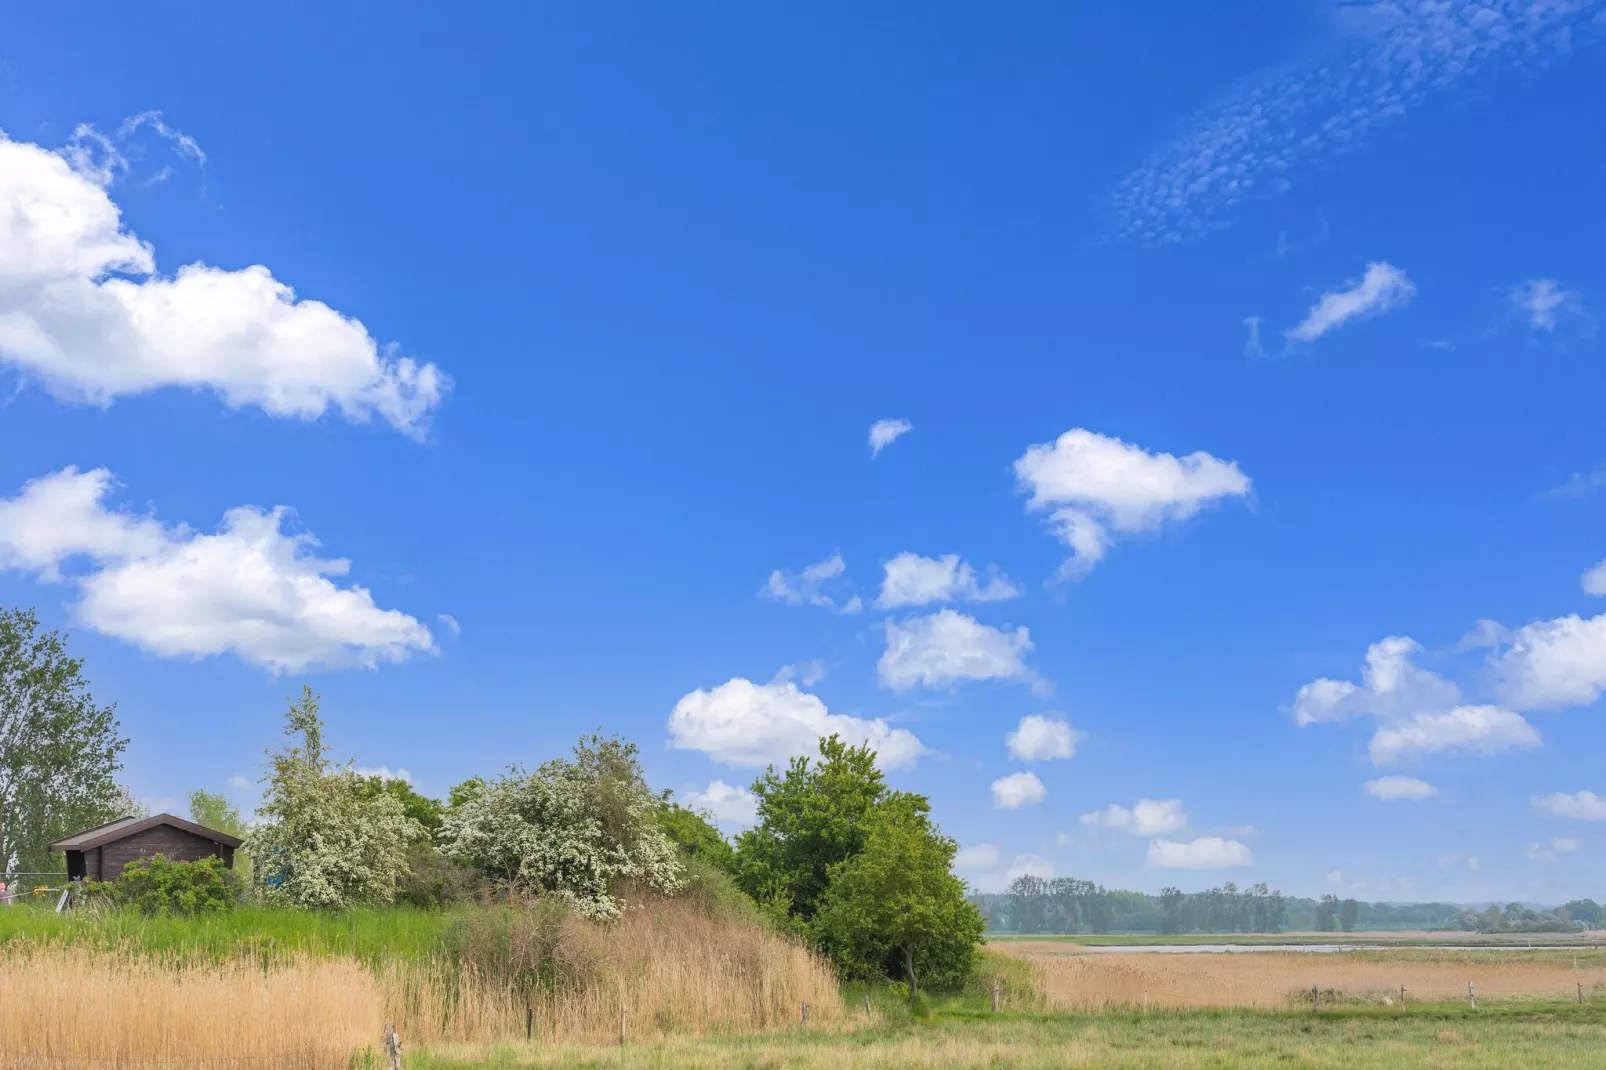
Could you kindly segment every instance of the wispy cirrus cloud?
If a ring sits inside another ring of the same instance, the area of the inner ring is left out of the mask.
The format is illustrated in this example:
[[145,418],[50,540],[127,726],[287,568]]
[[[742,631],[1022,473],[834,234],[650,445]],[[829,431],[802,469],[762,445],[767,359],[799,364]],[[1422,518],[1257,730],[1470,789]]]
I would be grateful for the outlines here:
[[1300,323],[1285,333],[1290,342],[1310,343],[1351,320],[1371,317],[1407,304],[1415,296],[1416,288],[1404,271],[1386,262],[1377,261],[1368,264],[1363,277],[1342,289],[1325,292]]
[[1118,183],[1110,200],[1116,236],[1152,245],[1191,240],[1228,226],[1243,204],[1275,196],[1289,189],[1306,168],[1364,144],[1375,128],[1400,122],[1429,97],[1449,91],[1490,68],[1519,69],[1540,65],[1606,30],[1606,0],[1381,0],[1330,5],[1334,28],[1331,46],[1308,59],[1268,68],[1194,115],[1181,135],[1158,149]]

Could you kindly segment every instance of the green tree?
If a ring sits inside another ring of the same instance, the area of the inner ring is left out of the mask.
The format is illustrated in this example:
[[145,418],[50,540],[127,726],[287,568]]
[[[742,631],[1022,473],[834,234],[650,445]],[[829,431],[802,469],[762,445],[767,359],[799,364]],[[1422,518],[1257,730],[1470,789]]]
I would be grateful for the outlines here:
[[64,857],[47,850],[51,840],[122,816],[128,799],[115,780],[128,740],[119,737],[113,707],[99,707],[89,694],[80,659],[69,657],[64,637],[58,632],[42,632],[32,610],[0,610],[0,870],[55,872],[64,870]]
[[1321,897],[1316,916],[1316,930],[1324,932],[1334,931],[1335,919],[1338,908],[1338,900],[1336,896],[1331,894],[1326,894]]
[[368,794],[349,764],[333,768],[324,752],[323,731],[317,696],[304,686],[302,697],[287,710],[285,734],[298,742],[270,755],[270,771],[265,801],[259,812],[263,819],[246,840],[253,857],[255,885],[264,897],[304,908],[339,909],[358,904],[390,902],[394,896],[398,880],[408,872],[407,846],[425,835],[421,826],[406,815],[399,799],[387,793]]
[[680,889],[682,868],[658,819],[660,800],[646,784],[634,743],[594,735],[576,745],[573,760],[550,760],[532,774],[514,766],[505,777],[464,795],[448,811],[439,837],[446,856],[505,886],[511,899],[519,894],[551,894],[570,899],[583,914],[596,918],[617,917],[622,905],[620,891],[629,884],[641,885],[666,895]]
[[940,835],[929,820],[924,798],[899,792],[878,803],[867,822],[863,849],[831,867],[829,882],[809,929],[817,945],[829,953],[845,976],[869,979],[898,975],[908,982],[911,995],[918,993],[920,980],[937,987],[958,985],[969,975],[985,926],[978,909],[966,899],[964,883],[950,873],[956,842]]
[[[189,794],[189,811],[191,820],[203,826],[243,839],[247,837],[249,830],[238,809],[222,795],[197,789]],[[235,851],[233,870],[243,884],[250,885],[252,871],[249,851],[243,846]]]
[[1357,924],[1359,913],[1359,904],[1355,899],[1344,899],[1340,907],[1339,918],[1340,929],[1345,932],[1352,932]]
[[1173,885],[1162,888],[1159,896],[1163,918],[1161,932],[1168,934],[1182,933],[1184,894]]
[[1585,899],[1569,901],[1564,907],[1570,920],[1584,923],[1592,928],[1599,927],[1603,914],[1601,906],[1591,899]]
[[688,856],[701,859],[729,874],[735,874],[736,865],[734,848],[705,815],[673,802],[665,801],[659,812],[659,822],[668,838]]
[[439,831],[443,822],[446,808],[440,801],[417,792],[409,782],[399,777],[387,778],[378,774],[359,778],[359,789],[363,796],[370,799],[383,795],[393,796],[400,804],[405,815],[415,821],[433,838]]
[[776,917],[801,928],[811,920],[828,886],[832,868],[857,854],[866,843],[868,814],[888,794],[883,777],[875,765],[875,755],[868,745],[852,747],[833,734],[819,742],[819,761],[797,756],[781,775],[772,767],[753,783],[759,824],[737,838],[737,884]]

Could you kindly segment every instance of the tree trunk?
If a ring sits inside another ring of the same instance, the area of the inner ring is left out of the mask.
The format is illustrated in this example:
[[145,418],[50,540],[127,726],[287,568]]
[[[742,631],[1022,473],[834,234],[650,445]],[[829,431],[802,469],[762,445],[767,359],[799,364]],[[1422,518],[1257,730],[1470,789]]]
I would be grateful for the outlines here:
[[917,996],[918,992],[917,980],[914,968],[912,950],[905,948],[905,969],[911,997]]

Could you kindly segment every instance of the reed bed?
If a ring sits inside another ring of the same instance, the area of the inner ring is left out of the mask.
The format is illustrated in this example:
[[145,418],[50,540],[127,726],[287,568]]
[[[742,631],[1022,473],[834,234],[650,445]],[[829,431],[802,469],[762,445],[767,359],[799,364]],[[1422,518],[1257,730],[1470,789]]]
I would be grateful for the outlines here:
[[375,980],[354,961],[301,957],[264,967],[254,962],[196,965],[155,958],[118,956],[89,948],[17,945],[0,952],[0,1064],[11,1070],[88,1066],[129,1068],[159,1065],[268,1066],[299,1070],[334,1070],[351,1066],[356,1051],[377,1047],[383,1027],[384,995]]
[[811,1028],[833,1029],[845,1021],[842,1000],[834,974],[826,961],[758,924],[708,916],[693,905],[664,901],[628,912],[612,925],[596,926],[568,916],[561,921],[551,956],[559,966],[551,978],[534,985],[509,984],[469,961],[437,958],[430,963],[390,962],[376,971],[388,1012],[407,1036],[420,1042],[469,1041],[617,1042],[622,1022],[631,1040],[763,1032],[786,1028],[800,1021],[802,1004],[808,1002]]
[[35,1067],[268,1066],[307,1070],[349,1066],[354,1049],[377,1049],[386,1023],[392,1023],[409,1047],[444,1041],[471,1042],[618,1043],[622,1015],[630,1041],[759,1033],[795,1026],[807,1001],[812,1030],[834,1030],[846,1019],[836,980],[827,963],[753,919],[712,915],[696,903],[670,900],[633,908],[613,924],[595,925],[562,910],[482,910],[458,915],[429,952],[359,957],[349,951],[310,953],[301,943],[242,939],[227,959],[214,926],[198,924],[199,943],[188,945],[175,925],[160,950],[152,950],[148,934],[124,933],[128,918],[83,919],[78,927],[0,943],[0,1066],[30,1070]]
[[1467,1000],[1469,982],[1480,999],[1574,999],[1581,983],[1585,997],[1606,998],[1606,968],[1594,963],[1576,969],[1570,956],[1528,957],[1514,962],[1499,952],[1435,952],[1432,957],[1361,953],[1320,954],[1281,952],[1169,954],[1165,953],[1079,954],[1073,946],[1045,941],[1009,941],[993,945],[997,952],[1024,960],[1031,969],[1030,982],[1011,995],[1016,1005],[1052,1010],[1089,1010],[1107,1007],[1282,1007],[1312,1001],[1312,987],[1319,989],[1323,1003],[1381,1003],[1385,998],[1398,1002],[1401,985],[1409,1001]]

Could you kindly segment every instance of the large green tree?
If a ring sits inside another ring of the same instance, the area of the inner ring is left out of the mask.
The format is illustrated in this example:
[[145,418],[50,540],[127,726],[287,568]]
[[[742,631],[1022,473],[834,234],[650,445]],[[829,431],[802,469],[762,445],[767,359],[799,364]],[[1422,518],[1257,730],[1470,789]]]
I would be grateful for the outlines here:
[[780,775],[771,767],[753,783],[759,823],[738,837],[736,883],[777,918],[786,918],[797,928],[805,926],[813,917],[829,885],[832,868],[857,854],[866,843],[868,814],[889,792],[875,762],[875,753],[867,744],[854,748],[833,735],[819,741],[819,760],[796,756]]
[[421,825],[406,815],[402,802],[387,792],[370,793],[349,765],[333,766],[325,753],[318,697],[305,687],[301,698],[287,711],[285,733],[295,742],[270,755],[270,771],[264,803],[259,811],[262,821],[246,839],[253,858],[255,884],[264,898],[306,908],[341,909],[356,904],[389,902],[395,895],[397,883],[408,871],[407,847],[426,835]]
[[921,983],[941,987],[959,985],[969,974],[986,925],[975,905],[966,898],[964,884],[950,872],[957,845],[932,826],[923,797],[894,792],[876,806],[867,819],[864,848],[831,868],[829,884],[809,929],[816,944],[830,955],[845,975],[860,978],[902,977],[915,995]]
[[371,775],[360,778],[360,789],[365,796],[370,798],[382,794],[390,795],[400,802],[404,813],[419,824],[432,838],[438,833],[442,825],[446,807],[438,800],[424,795],[415,790],[409,782],[399,777],[387,777],[380,775]]
[[64,868],[63,856],[48,851],[51,840],[121,816],[128,799],[115,780],[127,740],[120,737],[113,707],[99,707],[89,693],[80,659],[70,657],[61,633],[41,630],[32,610],[0,610],[0,871],[57,872]]
[[[248,836],[249,829],[238,808],[223,795],[198,789],[189,794],[189,811],[191,820],[205,827],[244,839]],[[252,879],[252,869],[249,852],[243,845],[235,853],[233,871],[242,883],[249,886]]]
[[735,873],[735,854],[732,846],[705,814],[666,800],[659,810],[659,823],[667,836],[687,856],[708,862],[727,874]]

